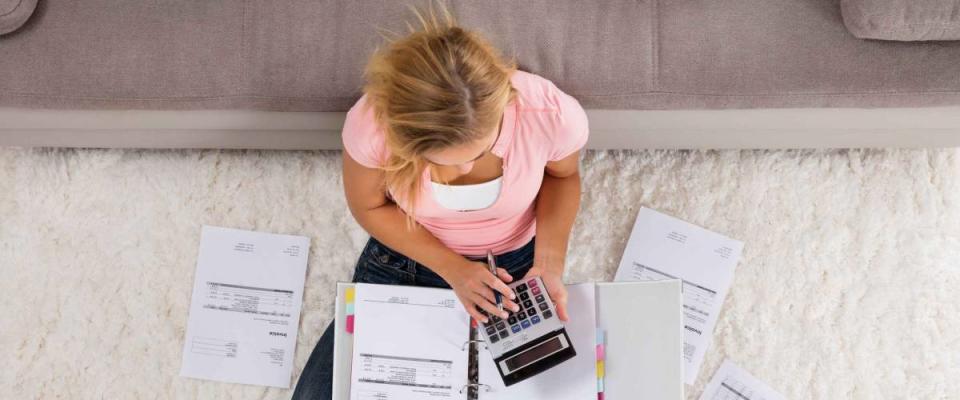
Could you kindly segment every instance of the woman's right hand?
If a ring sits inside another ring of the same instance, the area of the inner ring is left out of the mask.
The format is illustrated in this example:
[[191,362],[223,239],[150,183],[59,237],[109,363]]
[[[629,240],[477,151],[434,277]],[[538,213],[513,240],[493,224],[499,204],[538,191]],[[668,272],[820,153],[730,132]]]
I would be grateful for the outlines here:
[[[498,267],[496,275],[491,274],[486,263],[465,260],[465,264],[452,267],[444,278],[451,287],[469,314],[476,320],[483,323],[487,323],[487,317],[480,312],[478,308],[484,310],[490,315],[498,315],[505,320],[508,316],[508,311],[519,311],[519,306],[514,301],[516,297],[506,284],[513,280],[506,270]],[[494,289],[502,294],[503,311],[498,310],[495,297]]]

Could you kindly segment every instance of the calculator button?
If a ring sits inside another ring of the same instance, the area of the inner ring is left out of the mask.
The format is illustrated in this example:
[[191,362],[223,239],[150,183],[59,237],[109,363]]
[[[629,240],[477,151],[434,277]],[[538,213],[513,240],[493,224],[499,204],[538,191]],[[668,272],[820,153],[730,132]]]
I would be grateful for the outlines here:
[[535,287],[531,289],[534,295],[539,295],[541,294],[541,290],[539,287]]
[[537,314],[537,308],[532,306],[526,310],[528,315],[532,317],[533,316]]
[[486,329],[486,333],[489,335],[495,335],[496,333],[496,329],[492,326],[487,326]]
[[525,320],[520,322],[523,329],[527,329],[531,327],[531,324],[529,320]]
[[502,321],[501,320],[501,318],[495,315],[492,315],[491,317],[491,321],[494,323]]
[[[535,297],[535,301],[538,302],[545,302],[545,299],[543,295],[536,295]],[[494,318],[496,318],[495,316]]]
[[499,342],[499,337],[495,334],[489,337],[490,344]]
[[540,317],[535,315],[534,315],[530,317],[530,322],[533,324],[538,324],[540,321]]
[[530,297],[530,295],[526,292],[521,292],[519,296],[521,300],[528,300]]
[[527,290],[527,286],[525,284],[521,284],[517,286],[516,289],[517,292],[522,292]]
[[532,279],[527,282],[527,284],[531,287],[537,287],[538,285],[536,279]]
[[541,311],[548,311],[549,307],[546,303],[542,302],[538,304]]
[[548,319],[552,317],[553,314],[552,313],[550,310],[544,310],[542,315],[544,319]]
[[514,333],[516,333],[520,332],[521,328],[520,325],[512,325],[511,327],[511,331]]
[[530,300],[524,300],[522,303],[525,308],[533,307],[533,302]]
[[509,333],[505,330],[503,330],[499,332],[499,335],[500,339],[506,339],[509,335]]
[[495,324],[495,329],[498,330],[505,330],[506,328],[506,324],[501,320]]
[[511,325],[515,324],[517,321],[516,316],[514,315],[510,315],[507,320],[507,323]]
[[523,311],[521,311],[517,313],[517,318],[522,321],[523,319],[524,321],[527,317],[527,316]]

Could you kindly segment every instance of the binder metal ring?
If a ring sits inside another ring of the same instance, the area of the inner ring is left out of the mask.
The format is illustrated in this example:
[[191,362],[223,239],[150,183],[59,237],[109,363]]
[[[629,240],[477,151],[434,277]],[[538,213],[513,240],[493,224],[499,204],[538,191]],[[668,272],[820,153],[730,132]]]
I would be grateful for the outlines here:
[[481,339],[472,339],[463,343],[462,347],[461,348],[462,351],[465,351],[469,345],[469,344],[474,343],[484,343],[484,349],[487,349],[486,343],[487,342]]
[[465,384],[460,390],[459,392],[461,395],[464,391],[464,390],[470,387],[474,387],[478,389],[482,388],[483,387],[485,392],[489,392],[492,388],[490,386],[486,384],[474,383],[467,383],[469,384]]

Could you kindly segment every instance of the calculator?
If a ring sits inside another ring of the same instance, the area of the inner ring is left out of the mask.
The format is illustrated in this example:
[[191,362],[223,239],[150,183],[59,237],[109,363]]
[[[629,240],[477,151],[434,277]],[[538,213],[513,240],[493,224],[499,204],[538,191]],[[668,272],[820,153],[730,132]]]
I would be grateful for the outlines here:
[[556,315],[556,309],[540,277],[532,277],[507,285],[514,291],[520,310],[509,314],[507,320],[485,313],[489,322],[480,325],[479,329],[484,338],[505,385],[509,386],[538,374],[574,357],[576,353],[562,323]]

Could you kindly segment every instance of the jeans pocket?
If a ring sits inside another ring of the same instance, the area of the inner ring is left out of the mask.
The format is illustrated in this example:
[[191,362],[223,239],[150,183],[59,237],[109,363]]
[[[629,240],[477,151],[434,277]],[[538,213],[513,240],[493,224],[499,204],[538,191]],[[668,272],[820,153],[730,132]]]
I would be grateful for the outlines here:
[[364,249],[358,262],[354,281],[360,283],[391,284],[413,284],[415,275],[409,266],[413,263],[408,258],[375,241],[371,240]]

